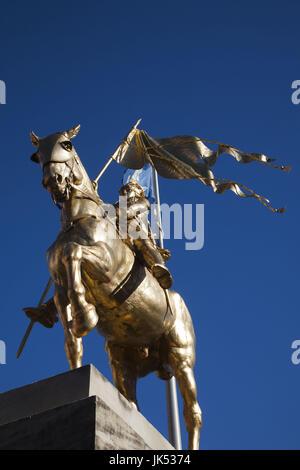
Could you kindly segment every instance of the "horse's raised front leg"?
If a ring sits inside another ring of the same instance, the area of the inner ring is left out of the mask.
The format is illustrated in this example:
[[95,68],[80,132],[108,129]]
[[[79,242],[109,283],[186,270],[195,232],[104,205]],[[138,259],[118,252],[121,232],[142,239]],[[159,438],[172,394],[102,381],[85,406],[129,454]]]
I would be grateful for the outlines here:
[[138,406],[136,394],[136,389],[137,375],[127,362],[126,357],[126,348],[109,342],[107,340],[105,348],[108,355],[111,369],[113,377],[114,384],[121,394],[138,410]]
[[72,329],[75,336],[80,337],[84,336],[96,326],[98,322],[98,317],[94,305],[87,303],[85,296],[85,289],[82,283],[81,276],[81,266],[83,251],[81,246],[76,243],[70,242],[64,247],[62,255],[62,260],[66,270],[68,283],[68,297],[71,304],[71,308],[73,320],[73,324]]
[[82,363],[83,348],[82,345],[82,339],[75,337],[72,331],[71,327],[72,323],[71,308],[67,295],[64,289],[56,284],[55,283],[55,288],[54,299],[57,311],[58,311],[64,331],[65,337],[65,350],[66,354],[71,370],[81,367]]

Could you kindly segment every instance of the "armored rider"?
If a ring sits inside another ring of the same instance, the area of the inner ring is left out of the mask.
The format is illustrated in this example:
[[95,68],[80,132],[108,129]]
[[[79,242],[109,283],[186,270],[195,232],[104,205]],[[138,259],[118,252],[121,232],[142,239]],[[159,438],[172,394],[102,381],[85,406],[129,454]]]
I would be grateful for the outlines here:
[[[130,182],[122,186],[119,192],[120,196],[126,197],[127,201],[125,208],[117,202],[115,204],[119,229],[121,229],[121,217],[127,221],[127,240],[134,248],[137,255],[150,271],[157,280],[163,289],[167,289],[171,287],[173,283],[172,277],[168,269],[165,265],[164,258],[167,259],[170,257],[168,250],[160,249],[155,242],[148,219],[150,204],[146,197],[142,188],[136,181],[132,180]],[[121,212],[126,209],[126,214]]]

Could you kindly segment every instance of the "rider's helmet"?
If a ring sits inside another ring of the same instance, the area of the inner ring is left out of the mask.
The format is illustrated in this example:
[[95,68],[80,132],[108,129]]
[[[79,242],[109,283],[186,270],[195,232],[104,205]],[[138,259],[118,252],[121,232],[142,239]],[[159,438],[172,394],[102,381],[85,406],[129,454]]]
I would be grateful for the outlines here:
[[125,196],[132,192],[134,192],[136,196],[137,197],[144,198],[146,197],[142,187],[134,180],[130,180],[127,184],[123,185],[119,191],[119,193],[121,196]]

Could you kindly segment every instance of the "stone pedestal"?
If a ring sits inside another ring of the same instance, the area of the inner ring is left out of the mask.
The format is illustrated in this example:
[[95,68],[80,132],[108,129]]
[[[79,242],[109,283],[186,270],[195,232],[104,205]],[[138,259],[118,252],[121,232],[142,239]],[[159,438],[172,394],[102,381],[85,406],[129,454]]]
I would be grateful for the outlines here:
[[0,394],[0,450],[28,449],[33,450],[47,449],[54,450],[60,449],[93,450],[173,450],[172,446],[117,390],[92,364],[77,369]]

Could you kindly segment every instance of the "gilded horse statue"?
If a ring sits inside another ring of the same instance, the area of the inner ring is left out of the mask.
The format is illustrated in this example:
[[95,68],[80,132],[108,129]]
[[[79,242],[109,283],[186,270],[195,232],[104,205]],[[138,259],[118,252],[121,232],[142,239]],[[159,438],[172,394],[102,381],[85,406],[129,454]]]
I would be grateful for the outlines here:
[[195,336],[191,317],[182,297],[172,289],[168,291],[169,305],[163,288],[130,247],[120,238],[94,185],[88,176],[70,140],[78,134],[79,125],[67,131],[55,133],[41,139],[31,131],[31,142],[37,148],[31,159],[42,166],[42,183],[61,210],[61,229],[56,239],[47,251],[48,268],[54,285],[54,297],[44,305],[44,319],[41,323],[50,321],[51,311],[57,310],[64,329],[66,354],[71,370],[82,366],[82,337],[96,327],[106,340],[106,346],[115,386],[137,408],[136,379],[155,371],[159,378],[167,381],[174,375],[178,382],[184,405],[184,415],[188,436],[188,449],[198,449],[201,424],[201,412],[197,399],[196,385],[193,370],[195,359]]

